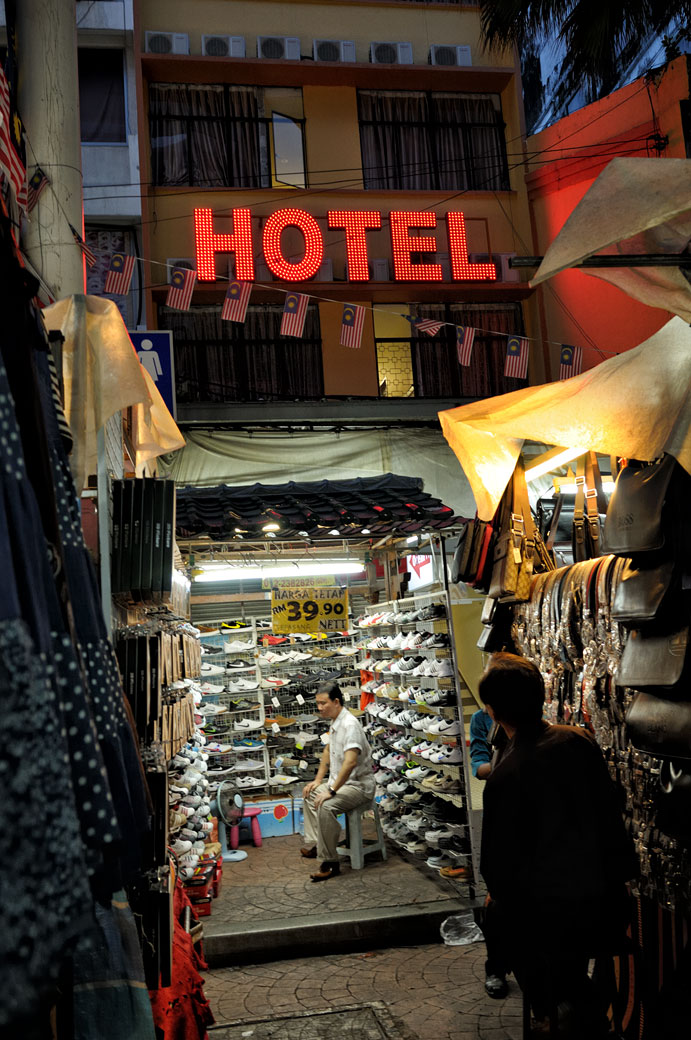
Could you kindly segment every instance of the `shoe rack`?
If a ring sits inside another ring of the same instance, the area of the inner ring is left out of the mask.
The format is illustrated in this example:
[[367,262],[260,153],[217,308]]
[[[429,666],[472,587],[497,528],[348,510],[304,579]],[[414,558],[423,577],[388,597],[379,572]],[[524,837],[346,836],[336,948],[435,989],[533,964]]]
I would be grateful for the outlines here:
[[463,870],[456,878],[468,884],[470,898],[474,898],[474,859],[468,814],[469,798],[469,765],[461,697],[462,681],[457,667],[449,601],[443,590],[377,605],[355,623],[359,638],[362,692],[372,698],[366,707],[367,729],[377,766],[376,793],[385,832],[393,841],[433,869]]
[[[202,656],[202,689],[204,693],[202,712],[209,711],[204,716],[203,730],[207,743],[209,779],[233,778],[240,790],[248,793],[267,794],[269,787],[269,762],[265,733],[265,692],[261,687],[261,671],[257,663],[257,648],[260,631],[256,618],[244,627],[230,627],[223,625],[214,633],[201,633]],[[216,714],[216,708],[226,709]]]

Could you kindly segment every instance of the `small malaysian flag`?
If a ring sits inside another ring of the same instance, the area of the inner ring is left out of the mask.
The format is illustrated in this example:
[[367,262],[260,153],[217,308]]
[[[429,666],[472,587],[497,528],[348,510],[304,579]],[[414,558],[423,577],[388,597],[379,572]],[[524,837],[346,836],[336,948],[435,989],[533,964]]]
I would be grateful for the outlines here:
[[508,341],[504,373],[506,377],[521,379],[525,379],[527,375],[529,355],[529,340],[524,337],[511,336]]
[[346,347],[357,349],[361,347],[361,343],[365,318],[365,308],[353,305],[346,304],[343,309],[340,340],[340,344]]
[[475,328],[467,326],[456,326],[457,351],[458,361],[461,366],[469,366],[471,362],[473,348],[475,335]]
[[112,256],[104,287],[105,294],[125,295],[129,292],[135,263],[135,256],[129,256],[122,253],[116,253]]
[[193,292],[197,278],[197,271],[175,266],[172,270],[170,285],[166,299],[166,306],[174,309],[185,310],[189,309]]
[[11,186],[18,209],[27,210],[27,201],[26,160],[24,142],[24,130],[22,122],[18,115],[4,70],[0,67],[0,174],[4,175]]
[[74,239],[80,250],[88,266],[93,267],[97,262],[97,258],[73,226],[69,224],[70,229],[73,235]]
[[286,297],[280,329],[280,335],[298,337],[302,336],[304,327],[309,296],[303,294],[289,293]]
[[245,282],[231,281],[228,286],[221,313],[222,320],[244,323],[247,309],[252,289],[252,282]]
[[40,167],[37,166],[28,183],[27,194],[27,209],[29,213],[34,209],[42,192],[50,182],[48,177]]
[[418,331],[423,332],[429,336],[433,336],[437,334],[441,328],[443,328],[446,323],[447,322],[430,319],[426,319],[417,317],[409,317],[408,319],[411,323]]
[[582,348],[563,344],[561,345],[560,359],[559,380],[563,380],[580,374],[582,370],[583,356]]

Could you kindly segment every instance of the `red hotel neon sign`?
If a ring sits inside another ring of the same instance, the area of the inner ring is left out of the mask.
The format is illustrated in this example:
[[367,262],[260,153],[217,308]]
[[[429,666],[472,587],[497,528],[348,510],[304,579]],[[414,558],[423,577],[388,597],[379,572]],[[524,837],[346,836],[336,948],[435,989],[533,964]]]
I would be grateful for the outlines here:
[[[307,211],[291,207],[277,210],[267,219],[263,229],[262,242],[265,263],[278,281],[303,282],[317,273],[324,257],[324,243],[318,221]],[[214,231],[212,208],[194,208],[196,267],[199,281],[216,281],[215,254],[233,253],[235,257],[235,277],[240,281],[253,281],[255,277],[254,252],[250,208],[231,209],[232,232]],[[390,211],[389,216],[394,281],[436,282],[444,280],[441,264],[412,262],[412,252],[433,253],[437,250],[436,239],[432,235],[413,236],[410,229],[434,229],[437,225],[437,215],[430,211]],[[343,230],[346,250],[348,281],[365,282],[370,278],[368,267],[367,231],[382,228],[382,214],[377,211],[349,210],[329,210],[327,216],[329,229]],[[477,281],[495,281],[498,277],[493,263],[470,263],[463,212],[446,212],[446,228],[452,281],[460,282]],[[297,228],[303,236],[304,256],[296,263],[285,257],[281,247],[282,232],[289,227]]]

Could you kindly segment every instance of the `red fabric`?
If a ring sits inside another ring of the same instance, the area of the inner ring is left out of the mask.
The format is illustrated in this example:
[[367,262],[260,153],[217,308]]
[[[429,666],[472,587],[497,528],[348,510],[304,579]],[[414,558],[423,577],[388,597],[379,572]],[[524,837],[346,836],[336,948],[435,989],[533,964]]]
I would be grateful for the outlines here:
[[203,991],[203,979],[199,972],[208,968],[201,952],[194,946],[190,935],[184,931],[181,921],[185,907],[191,906],[193,919],[197,920],[193,907],[179,879],[175,887],[174,901],[173,968],[171,986],[149,992],[155,1025],[160,1032],[161,1040],[208,1040],[207,1027],[216,1021]]
[[[364,711],[368,703],[369,704],[376,700],[375,694],[361,690],[360,701],[359,708]],[[373,680],[375,676],[373,671],[362,669],[360,671],[360,681],[362,686]]]

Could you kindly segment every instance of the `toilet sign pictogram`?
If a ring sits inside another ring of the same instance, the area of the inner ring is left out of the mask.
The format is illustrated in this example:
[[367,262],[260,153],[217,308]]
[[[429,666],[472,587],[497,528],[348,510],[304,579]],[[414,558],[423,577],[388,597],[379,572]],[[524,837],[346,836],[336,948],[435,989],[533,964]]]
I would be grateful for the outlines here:
[[159,331],[140,330],[134,332],[130,330],[129,335],[141,364],[146,369],[156,386],[173,418],[176,418],[176,402],[173,345],[173,333],[167,330]]

